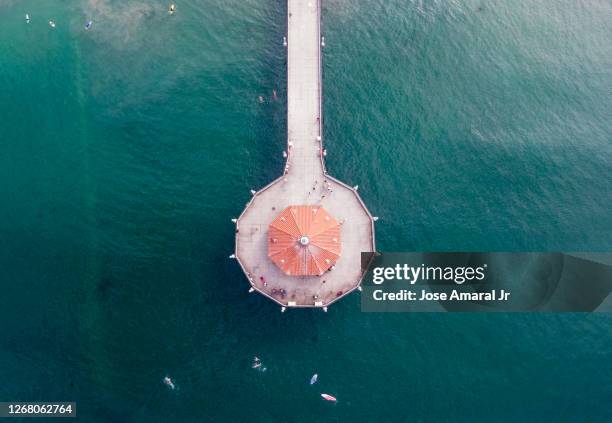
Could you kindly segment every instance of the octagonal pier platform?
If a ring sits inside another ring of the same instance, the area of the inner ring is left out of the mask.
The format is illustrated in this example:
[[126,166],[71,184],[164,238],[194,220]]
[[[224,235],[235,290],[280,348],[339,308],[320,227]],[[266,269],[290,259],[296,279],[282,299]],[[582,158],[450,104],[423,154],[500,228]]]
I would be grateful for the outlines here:
[[[288,59],[288,123],[287,158],[284,175],[255,193],[236,222],[236,241],[235,254],[253,289],[286,307],[325,307],[359,287],[363,276],[361,268],[361,252],[375,252],[374,219],[358,194],[356,187],[351,187],[328,175],[325,166],[325,153],[322,136],[322,99],[320,14],[321,10],[320,0],[288,0],[288,33],[287,37]],[[268,255],[270,240],[269,226],[288,206],[321,206],[340,223],[340,233],[341,253],[335,264],[321,275],[288,275],[276,265]],[[333,154],[343,154],[338,150]]]

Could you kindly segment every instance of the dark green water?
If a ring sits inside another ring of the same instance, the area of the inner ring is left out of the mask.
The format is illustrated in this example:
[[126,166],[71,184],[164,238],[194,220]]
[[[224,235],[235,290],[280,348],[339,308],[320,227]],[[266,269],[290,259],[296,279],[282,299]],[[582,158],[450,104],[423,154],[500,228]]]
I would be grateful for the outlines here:
[[[432,315],[360,313],[358,295],[346,299],[324,314],[315,310],[280,313],[276,304],[247,293],[248,284],[235,263],[227,259],[233,248],[232,218],[240,213],[251,189],[263,186],[282,171],[285,128],[285,6],[273,0],[203,0],[177,4],[178,14],[169,18],[164,1],[0,1],[0,401],[77,401],[81,422],[314,421],[611,421],[612,319],[609,315]],[[325,129],[329,170],[340,179],[357,185],[373,213],[382,217],[376,226],[379,251],[448,250],[581,251],[612,250],[612,4],[608,1],[472,1],[328,0],[324,2]],[[268,369],[264,374],[249,369],[253,354],[262,358]],[[171,392],[161,382],[169,373],[180,388]],[[322,401],[320,391],[339,397],[336,406]],[[311,388],[307,379],[317,371],[320,383]],[[89,16],[95,21],[91,32],[82,29]],[[58,21],[54,31],[47,24],[49,18]],[[33,20],[26,26],[23,16],[27,11]]]

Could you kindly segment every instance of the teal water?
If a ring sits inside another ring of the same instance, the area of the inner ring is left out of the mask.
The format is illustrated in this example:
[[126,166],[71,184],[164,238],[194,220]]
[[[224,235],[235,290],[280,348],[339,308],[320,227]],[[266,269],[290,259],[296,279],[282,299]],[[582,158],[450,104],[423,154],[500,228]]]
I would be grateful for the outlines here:
[[[285,6],[272,0],[201,0],[177,4],[177,15],[168,17],[163,1],[0,1],[0,401],[77,401],[80,422],[314,421],[611,421],[612,319],[609,315],[464,315],[364,314],[357,294],[335,305],[328,314],[310,310],[280,313],[276,304],[247,292],[248,284],[235,263],[227,259],[233,248],[232,218],[240,213],[251,189],[263,186],[282,171],[285,136]],[[330,173],[351,184],[359,184],[363,199],[377,216],[378,250],[611,251],[612,243],[612,4],[607,1],[549,1],[532,2],[476,1],[325,0],[323,15],[324,36],[325,132]],[[261,357],[268,369],[264,374],[249,368],[253,355]],[[174,377],[179,389],[171,392],[161,382],[166,373]],[[336,406],[322,401],[320,391],[339,397]],[[307,380],[317,371],[319,383],[311,388]],[[95,20],[91,31],[82,30],[88,18]],[[49,18],[58,22],[54,31],[47,24]]]

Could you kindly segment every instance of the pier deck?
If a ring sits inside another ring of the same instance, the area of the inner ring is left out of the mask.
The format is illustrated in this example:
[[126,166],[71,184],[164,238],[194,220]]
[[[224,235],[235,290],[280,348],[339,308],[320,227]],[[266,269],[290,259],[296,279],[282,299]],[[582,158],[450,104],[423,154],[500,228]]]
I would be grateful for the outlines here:
[[[354,189],[326,174],[323,154],[321,97],[322,93],[320,17],[320,0],[288,0],[288,127],[287,160],[284,175],[255,194],[237,221],[236,246],[236,256],[253,288],[284,306],[293,307],[318,307],[326,306],[357,288],[362,279],[360,252],[375,251],[374,229],[372,217]],[[268,227],[278,214],[290,205],[321,205],[341,223],[341,239],[342,253],[334,268],[320,276],[287,276],[268,257]],[[272,292],[281,289],[286,291],[285,297]],[[267,286],[262,285],[261,276],[266,280]]]

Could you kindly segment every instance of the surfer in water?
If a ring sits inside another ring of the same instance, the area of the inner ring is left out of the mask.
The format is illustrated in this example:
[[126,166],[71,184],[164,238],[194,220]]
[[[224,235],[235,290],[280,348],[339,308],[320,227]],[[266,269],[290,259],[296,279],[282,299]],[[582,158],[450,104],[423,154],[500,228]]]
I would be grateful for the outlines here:
[[257,370],[261,372],[265,372],[267,369],[263,364],[259,358],[255,356],[253,361],[252,368]]
[[27,22],[29,25],[30,21],[30,16],[27,12],[25,15],[26,24]]
[[176,7],[174,3],[171,3],[169,6],[168,12],[171,16],[172,15],[175,13]]
[[260,359],[256,356],[255,356],[253,360],[252,368],[255,369],[256,369],[260,368],[262,364]]
[[90,19],[85,25],[85,27],[84,25],[85,30],[89,30],[92,26],[93,23]]
[[174,390],[176,387],[173,381],[169,376],[165,376],[163,380],[164,384],[170,388],[170,389]]

